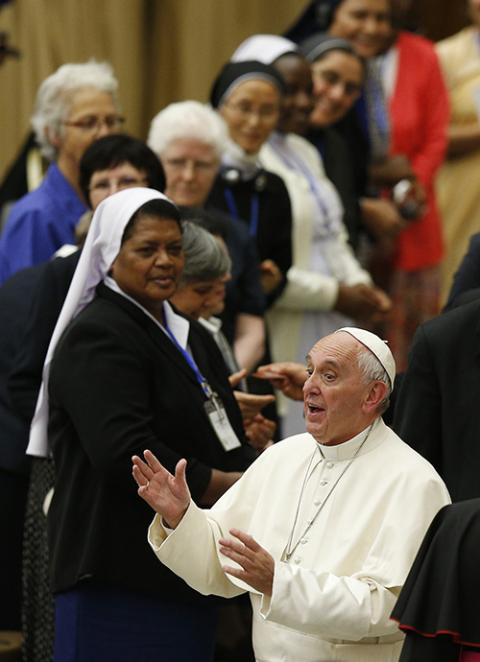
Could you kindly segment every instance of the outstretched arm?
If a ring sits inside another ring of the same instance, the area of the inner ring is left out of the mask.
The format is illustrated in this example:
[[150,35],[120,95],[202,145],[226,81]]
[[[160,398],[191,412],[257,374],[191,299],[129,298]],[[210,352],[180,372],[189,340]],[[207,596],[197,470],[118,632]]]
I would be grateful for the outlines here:
[[132,456],[133,467],[131,472],[138,486],[138,494],[142,498],[162,517],[166,526],[173,529],[177,527],[188,508],[191,498],[185,477],[185,473],[187,461],[183,458],[177,463],[174,476],[162,465],[151,451],[145,450],[144,454],[145,462],[138,456]]
[[259,367],[253,376],[262,379],[270,381],[273,386],[282,391],[284,395],[294,400],[303,400],[303,385],[308,376],[305,365],[293,362],[280,362],[264,365]]

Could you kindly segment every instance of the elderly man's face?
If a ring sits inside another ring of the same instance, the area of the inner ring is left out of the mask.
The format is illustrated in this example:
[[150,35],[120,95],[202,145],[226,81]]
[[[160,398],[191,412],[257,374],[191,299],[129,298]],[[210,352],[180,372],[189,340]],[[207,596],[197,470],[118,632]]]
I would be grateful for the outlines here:
[[304,394],[304,408],[307,430],[318,442],[329,445],[340,444],[350,439],[367,427],[375,416],[374,411],[367,403],[372,384],[366,383],[358,366],[358,353],[361,348],[360,343],[348,334],[343,332],[326,336],[314,346],[307,358],[307,368],[310,375],[303,388]]

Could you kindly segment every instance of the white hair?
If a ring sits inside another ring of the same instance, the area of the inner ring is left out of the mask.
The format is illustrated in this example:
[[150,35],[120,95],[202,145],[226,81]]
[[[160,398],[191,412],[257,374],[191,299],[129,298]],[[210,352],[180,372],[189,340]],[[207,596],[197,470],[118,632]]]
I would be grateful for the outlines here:
[[157,114],[151,122],[147,144],[160,158],[170,143],[178,139],[195,139],[212,147],[219,159],[225,150],[228,134],[225,122],[209,105],[194,101],[184,101],[171,104]]
[[98,62],[92,60],[85,63],[67,64],[61,66],[41,83],[37,95],[33,114],[31,118],[31,123],[38,143],[44,156],[51,160],[55,159],[57,154],[57,148],[49,141],[47,129],[54,135],[61,135],[62,129],[62,122],[68,114],[74,93],[82,88],[93,88],[112,95],[113,102],[118,109],[118,102],[116,96],[118,82],[114,74],[112,66],[106,62]]
[[359,349],[357,356],[357,361],[359,369],[366,384],[372,381],[379,381],[385,384],[387,388],[387,393],[378,408],[379,414],[382,414],[388,408],[390,395],[393,387],[387,372],[376,356],[368,349],[363,347]]

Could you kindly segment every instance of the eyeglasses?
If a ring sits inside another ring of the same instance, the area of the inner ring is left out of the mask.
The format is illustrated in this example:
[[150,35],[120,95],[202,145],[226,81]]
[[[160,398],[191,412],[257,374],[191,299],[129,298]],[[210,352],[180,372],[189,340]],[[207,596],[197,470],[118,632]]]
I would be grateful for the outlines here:
[[137,178],[125,176],[117,179],[102,179],[89,186],[89,191],[101,192],[102,193],[118,191],[127,188],[146,185],[148,182],[146,177],[141,178]]
[[104,125],[108,130],[115,130],[121,128],[125,122],[124,116],[112,115],[101,118],[96,116],[90,116],[74,121],[65,121],[62,123],[66,126],[70,126],[78,129],[86,133],[98,133]]
[[260,121],[270,121],[277,117],[279,110],[278,106],[274,105],[265,105],[257,108],[253,107],[249,104],[243,103],[224,103],[223,105],[229,108],[243,118],[246,119],[257,116]]
[[179,158],[167,158],[165,161],[165,165],[170,168],[177,171],[182,171],[187,168],[192,168],[194,172],[201,173],[207,173],[218,168],[218,162],[214,161],[202,161],[193,159]]

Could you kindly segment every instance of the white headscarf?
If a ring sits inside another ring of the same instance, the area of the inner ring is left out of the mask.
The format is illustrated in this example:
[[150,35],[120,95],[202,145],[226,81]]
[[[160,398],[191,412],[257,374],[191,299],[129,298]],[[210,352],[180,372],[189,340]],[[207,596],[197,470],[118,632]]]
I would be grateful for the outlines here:
[[270,64],[284,54],[298,52],[298,46],[292,41],[280,36],[269,34],[258,34],[250,37],[243,41],[234,52],[231,58],[231,62],[239,62],[253,60],[259,61],[265,64]]
[[157,199],[171,202],[167,197],[158,191],[147,188],[131,188],[120,191],[105,199],[98,207],[93,217],[82,252],[63,306],[51,338],[43,368],[42,380],[34,416],[31,425],[27,454],[42,457],[48,457],[47,431],[49,408],[48,383],[51,360],[59,340],[68,325],[89,302],[94,298],[96,286],[104,280],[120,250],[121,241],[126,225],[135,212],[147,202]]

